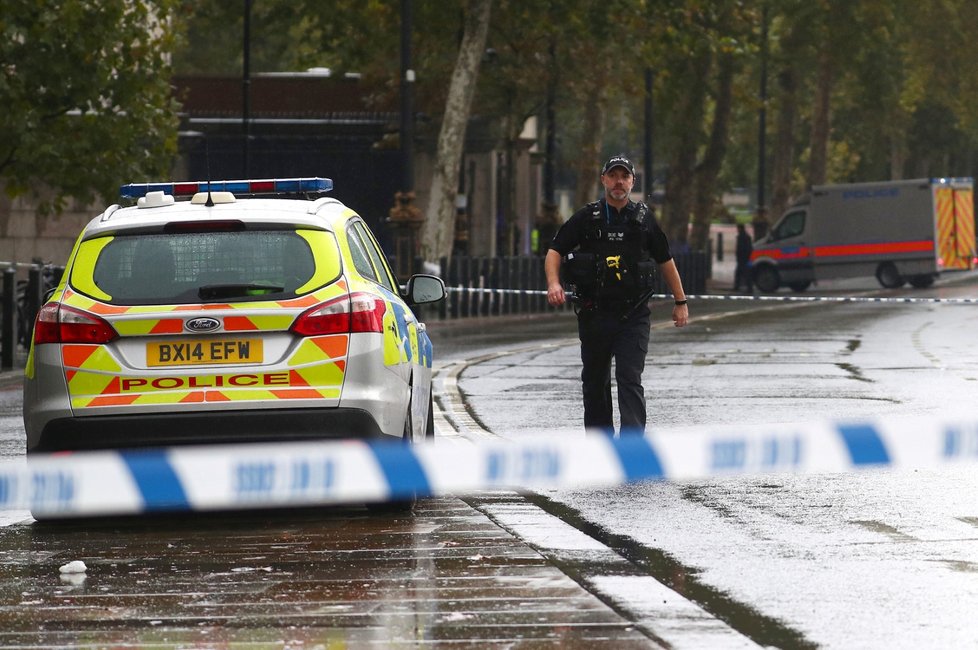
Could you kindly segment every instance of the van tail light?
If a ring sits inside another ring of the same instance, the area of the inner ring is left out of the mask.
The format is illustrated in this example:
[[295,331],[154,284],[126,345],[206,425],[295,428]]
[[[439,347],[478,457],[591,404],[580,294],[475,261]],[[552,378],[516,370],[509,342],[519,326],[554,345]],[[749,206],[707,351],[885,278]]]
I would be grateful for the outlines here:
[[301,336],[314,336],[338,333],[383,332],[383,318],[386,311],[386,303],[381,299],[368,293],[353,293],[315,306],[301,314],[292,325],[291,331]]
[[34,344],[61,343],[77,343],[100,344],[108,343],[118,337],[118,334],[108,322],[96,315],[55,302],[44,305],[39,311],[35,322]]

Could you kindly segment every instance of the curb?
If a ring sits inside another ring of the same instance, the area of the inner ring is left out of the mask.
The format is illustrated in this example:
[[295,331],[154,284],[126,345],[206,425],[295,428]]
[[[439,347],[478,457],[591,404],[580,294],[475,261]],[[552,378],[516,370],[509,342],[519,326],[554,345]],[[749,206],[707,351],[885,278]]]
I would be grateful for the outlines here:
[[24,367],[16,367],[13,369],[0,372],[0,389],[6,389],[12,386],[21,384],[23,382],[24,374]]

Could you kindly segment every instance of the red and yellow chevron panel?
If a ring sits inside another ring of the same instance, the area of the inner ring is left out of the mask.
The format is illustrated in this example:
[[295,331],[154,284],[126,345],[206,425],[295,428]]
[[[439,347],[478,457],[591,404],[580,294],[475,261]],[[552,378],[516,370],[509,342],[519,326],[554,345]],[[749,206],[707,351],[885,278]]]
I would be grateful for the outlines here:
[[196,374],[169,369],[164,373],[127,375],[104,345],[63,345],[62,356],[72,407],[83,408],[145,404],[165,404],[240,401],[299,400],[304,399],[339,400],[344,379],[349,342],[349,334],[305,338],[287,362],[288,368],[261,371],[214,373],[214,368],[198,368]]
[[940,187],[935,189],[937,220],[938,253],[946,269],[970,269],[974,267],[975,243],[973,192],[969,189],[957,189],[950,187]]

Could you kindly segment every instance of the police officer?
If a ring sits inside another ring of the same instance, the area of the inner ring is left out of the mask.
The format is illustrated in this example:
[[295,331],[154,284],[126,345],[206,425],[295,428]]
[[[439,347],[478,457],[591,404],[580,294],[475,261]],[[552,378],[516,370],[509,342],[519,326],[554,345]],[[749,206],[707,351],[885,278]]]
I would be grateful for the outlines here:
[[615,155],[604,164],[600,177],[606,197],[581,208],[560,228],[550,245],[545,261],[549,305],[562,306],[566,299],[560,276],[562,267],[576,294],[579,336],[581,343],[582,375],[585,427],[614,435],[611,387],[611,365],[614,358],[622,433],[644,433],[646,422],[646,405],[641,378],[647,355],[650,330],[650,311],[647,302],[653,290],[654,272],[657,266],[675,299],[672,318],[678,328],[688,323],[688,307],[680,276],[671,255],[668,241],[646,204],[632,202],[629,197],[634,181],[634,166],[624,155]]
[[752,292],[751,264],[750,260],[753,249],[752,242],[743,223],[739,223],[735,226],[737,231],[735,252],[736,264],[734,276],[734,285],[733,289],[736,293],[743,286],[748,293]]

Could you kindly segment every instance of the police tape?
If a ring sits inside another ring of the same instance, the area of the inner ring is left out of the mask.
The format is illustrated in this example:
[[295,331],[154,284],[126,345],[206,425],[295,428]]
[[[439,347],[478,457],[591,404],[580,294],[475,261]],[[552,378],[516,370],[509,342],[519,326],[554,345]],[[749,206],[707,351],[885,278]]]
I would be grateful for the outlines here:
[[679,481],[774,473],[802,474],[848,472],[864,468],[924,468],[978,460],[978,421],[966,418],[937,422],[930,418],[894,418],[869,421],[691,427],[616,438],[579,432],[525,435],[514,438],[472,442],[446,440],[416,445],[355,440],[167,448],[155,450],[100,451],[31,456],[28,460],[0,463],[0,509],[30,509],[38,518],[267,508],[379,502],[429,496],[456,495],[496,489],[593,488],[645,480]]
[[[943,298],[844,296],[757,295],[753,294],[687,294],[686,299],[691,300],[752,301],[769,302],[825,302],[848,303],[903,303],[912,304],[917,303],[940,304],[978,304],[978,298]],[[445,288],[448,293],[492,294],[511,295],[546,296],[547,290],[507,289],[456,286]],[[652,294],[648,299],[672,299],[672,294]],[[569,300],[576,298],[572,292],[565,292],[565,297]]]

